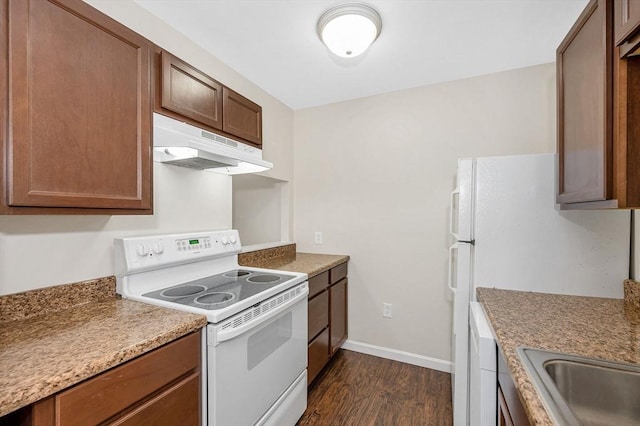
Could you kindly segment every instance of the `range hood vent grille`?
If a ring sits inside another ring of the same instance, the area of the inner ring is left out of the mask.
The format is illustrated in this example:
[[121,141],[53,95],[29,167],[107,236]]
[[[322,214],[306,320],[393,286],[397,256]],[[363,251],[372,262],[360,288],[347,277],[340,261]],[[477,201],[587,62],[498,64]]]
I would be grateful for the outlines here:
[[238,147],[238,142],[234,141],[234,140],[223,137],[203,130],[201,133],[202,137],[210,139],[233,147],[236,148]]
[[163,163],[168,164],[200,170],[203,170],[213,168],[218,168],[227,167],[230,165],[225,163],[212,160],[204,158],[194,157],[181,159],[163,161]]

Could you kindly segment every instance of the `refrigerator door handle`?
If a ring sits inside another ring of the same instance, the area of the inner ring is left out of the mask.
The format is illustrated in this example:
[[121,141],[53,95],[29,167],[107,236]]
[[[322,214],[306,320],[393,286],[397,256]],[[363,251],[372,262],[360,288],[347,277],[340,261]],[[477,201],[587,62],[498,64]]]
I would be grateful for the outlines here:
[[454,201],[456,196],[459,196],[460,192],[460,188],[456,188],[455,190],[451,192],[450,196],[449,227],[449,231],[452,236],[457,240],[459,240],[458,235],[457,229],[454,229],[454,216],[456,212],[454,208]]
[[458,245],[459,244],[455,243],[449,247],[448,268],[448,270],[447,285],[451,292],[455,295],[456,291],[456,289],[453,285],[453,276],[452,271],[453,263],[453,255],[454,251],[458,249]]

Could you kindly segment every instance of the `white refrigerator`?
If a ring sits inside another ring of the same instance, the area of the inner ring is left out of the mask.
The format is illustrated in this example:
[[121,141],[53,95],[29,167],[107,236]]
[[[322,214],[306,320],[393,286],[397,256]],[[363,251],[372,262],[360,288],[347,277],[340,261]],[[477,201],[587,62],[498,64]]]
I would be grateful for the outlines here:
[[623,280],[629,276],[630,231],[630,211],[561,211],[555,201],[555,176],[556,158],[554,154],[530,155],[459,159],[456,187],[451,196],[450,219],[450,231],[455,241],[449,252],[449,286],[453,296],[453,370],[452,379],[454,426],[481,425],[482,421],[469,415],[469,303],[475,300],[475,287],[492,287],[504,289],[615,298],[623,298]]

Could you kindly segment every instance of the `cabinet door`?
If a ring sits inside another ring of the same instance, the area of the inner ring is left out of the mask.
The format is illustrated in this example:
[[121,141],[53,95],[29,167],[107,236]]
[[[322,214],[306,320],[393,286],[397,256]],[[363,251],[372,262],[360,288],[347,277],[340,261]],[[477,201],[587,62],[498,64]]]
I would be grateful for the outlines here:
[[262,145],[262,108],[255,103],[226,87],[223,87],[223,131],[243,139],[259,147]]
[[620,45],[628,39],[635,31],[640,29],[640,1],[636,0],[614,0],[614,25],[616,45]]
[[348,295],[347,282],[346,278],[336,284],[330,287],[330,354],[333,355],[340,347],[347,337],[348,325],[348,318],[347,297]]
[[561,203],[569,203],[606,200],[611,198],[613,189],[612,174],[612,107],[613,103],[612,62],[612,0],[592,0],[581,15],[557,50],[559,184],[557,201]]
[[614,109],[616,129],[614,137],[614,144],[616,153],[615,189],[614,195],[618,203],[618,207],[625,208],[640,208],[640,171],[638,167],[640,161],[640,56],[629,56],[628,58],[622,59],[615,58],[614,66],[615,76],[615,92],[616,100]]
[[161,54],[162,60],[162,71],[161,106],[167,109],[217,129],[222,129],[222,85],[198,70],[164,50]]
[[[5,147],[7,171],[5,202],[10,206],[57,207],[147,210],[149,214],[152,206],[150,48],[147,40],[79,0],[10,0],[2,4],[3,39],[8,34],[8,49],[1,48],[3,72],[8,74],[8,102],[3,102],[9,110],[4,115],[3,125],[8,125]],[[2,211],[17,213],[6,207]]]
[[308,385],[311,384],[316,377],[327,363],[329,359],[329,329],[326,329],[316,337],[308,346],[308,366],[307,377]]

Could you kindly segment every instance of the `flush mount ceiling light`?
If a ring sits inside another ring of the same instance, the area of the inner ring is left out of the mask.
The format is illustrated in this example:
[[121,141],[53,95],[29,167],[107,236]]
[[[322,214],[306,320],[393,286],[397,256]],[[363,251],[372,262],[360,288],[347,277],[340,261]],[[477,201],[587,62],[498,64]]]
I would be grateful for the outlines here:
[[381,18],[377,11],[368,5],[360,3],[345,3],[328,9],[320,16],[317,26],[318,35],[324,44],[337,56],[348,58],[355,57],[363,53],[377,38],[381,32],[382,24]]

